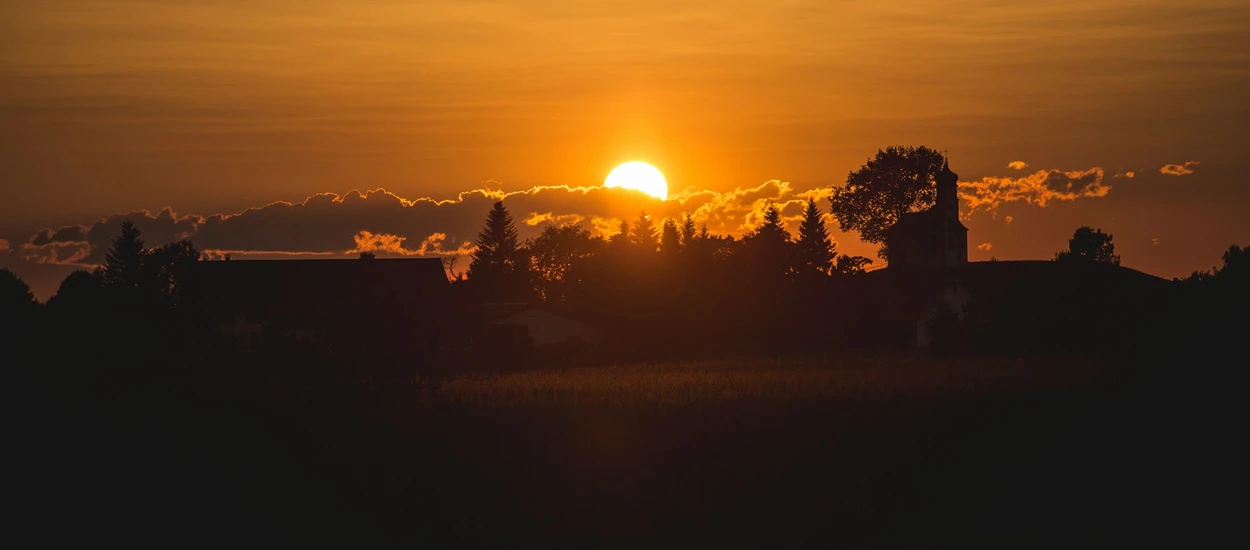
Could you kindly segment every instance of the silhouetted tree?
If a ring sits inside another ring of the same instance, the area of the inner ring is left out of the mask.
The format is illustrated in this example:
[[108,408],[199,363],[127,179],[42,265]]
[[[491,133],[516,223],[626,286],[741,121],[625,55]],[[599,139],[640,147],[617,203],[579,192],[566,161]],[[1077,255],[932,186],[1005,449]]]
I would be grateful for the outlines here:
[[764,211],[763,223],[757,228],[743,236],[742,243],[745,255],[742,259],[747,263],[741,267],[759,278],[752,280],[751,284],[767,284],[776,282],[780,276],[789,275],[793,249],[789,233],[785,230],[779,209],[774,204],[769,204]]
[[692,218],[689,213],[684,214],[680,228],[681,243],[684,245],[694,239],[697,233],[697,229],[693,219]]
[[622,220],[619,225],[618,232],[609,238],[609,244],[610,248],[618,252],[622,252],[628,248],[630,233],[630,223],[626,220]]
[[1250,282],[1250,245],[1243,247],[1233,244],[1225,252],[1222,256],[1223,266],[1215,271],[1214,276],[1222,280],[1229,281],[1237,281],[1242,283],[1246,283]]
[[518,233],[511,216],[501,201],[496,201],[487,217],[475,243],[476,249],[472,255],[472,260],[466,276],[482,289],[491,294],[492,299],[514,299],[519,298],[520,289],[528,285],[528,276],[526,272],[530,260],[522,251],[518,241]]
[[548,301],[567,299],[568,291],[565,287],[570,284],[569,275],[576,263],[598,253],[604,246],[602,239],[594,237],[589,230],[573,224],[546,226],[540,235],[529,243],[527,247],[532,256],[532,269],[535,289],[541,299]]
[[821,213],[814,199],[809,198],[804,213],[804,218],[800,225],[798,238],[795,244],[796,260],[796,267],[803,272],[812,272],[822,274],[828,274],[833,266],[833,261],[836,256],[835,247],[830,238]]
[[93,312],[101,306],[101,295],[103,287],[103,269],[91,271],[80,269],[69,274],[60,284],[57,292],[47,302],[49,309],[54,310],[58,317],[67,317],[79,315],[85,312]]
[[141,286],[144,272],[144,261],[147,252],[140,231],[131,220],[126,220],[121,225],[121,232],[119,236],[113,239],[111,248],[106,252],[105,263],[103,267],[103,281],[106,286],[115,289],[125,289],[129,291],[135,291]]
[[834,188],[830,201],[832,214],[837,218],[842,231],[857,231],[863,241],[882,245],[878,256],[886,258],[886,233],[905,213],[930,207],[935,201],[936,189],[933,176],[941,170],[944,159],[943,153],[925,147],[892,146],[879,151],[860,168],[849,173],[845,187]]
[[16,339],[19,335],[23,336],[30,333],[39,305],[26,282],[7,268],[0,268],[0,342],[4,342],[11,338]]
[[372,252],[367,251],[359,253],[359,259],[368,260],[375,259],[375,254]]
[[628,236],[629,242],[636,250],[654,252],[659,247],[659,235],[650,216],[643,210],[635,219],[629,230]]
[[169,243],[158,248],[148,250],[144,256],[145,273],[143,284],[154,284],[154,289],[165,304],[176,306],[195,299],[194,293],[198,291],[198,282],[195,278],[195,264],[200,260],[200,254],[189,240],[185,240]]
[[1056,253],[1055,259],[1059,261],[1080,261],[1111,264],[1120,265],[1120,257],[1115,254],[1115,249],[1112,240],[1112,235],[1104,233],[1099,229],[1094,229],[1088,226],[1082,226],[1076,230],[1070,240],[1068,249]]
[[843,254],[838,257],[836,262],[835,271],[840,274],[848,275],[861,273],[865,272],[866,266],[873,263],[871,259],[861,256],[851,256]]
[[677,254],[681,248],[681,237],[676,223],[670,218],[666,218],[662,224],[660,239],[660,249],[661,253],[670,258]]

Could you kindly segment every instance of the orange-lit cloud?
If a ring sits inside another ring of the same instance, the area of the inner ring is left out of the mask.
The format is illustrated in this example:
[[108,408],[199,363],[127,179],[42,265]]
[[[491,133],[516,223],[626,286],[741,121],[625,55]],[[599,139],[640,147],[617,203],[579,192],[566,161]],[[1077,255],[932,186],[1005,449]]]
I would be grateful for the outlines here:
[[539,214],[535,212],[530,214],[524,221],[525,225],[536,226],[540,224],[547,223],[556,225],[579,224],[585,219],[582,215],[574,214],[556,215],[549,212]]
[[1193,168],[1200,164],[1198,161],[1187,161],[1182,164],[1167,164],[1160,168],[1160,173],[1165,175],[1180,176],[1188,175],[1193,173]]
[[1028,166],[1027,162],[1021,161],[1013,161],[1007,164],[1007,168],[1013,169],[1018,171],[1022,170]]
[[980,243],[976,248],[981,251],[990,251],[993,247],[992,243],[988,242]]
[[1104,170],[1098,166],[1085,170],[1077,171],[1043,170],[1019,178],[1005,177],[985,177],[978,181],[959,183],[961,199],[966,201],[971,211],[981,210],[992,211],[1005,203],[1023,201],[1043,208],[1053,201],[1071,201],[1078,198],[1106,196],[1111,187],[1103,184]]
[[1009,216],[1005,216],[1005,220],[1006,224],[1010,225],[1013,221],[1014,220],[1013,216],[1007,215]]
[[618,233],[621,220],[631,219],[645,209],[656,221],[690,214],[697,223],[706,223],[712,232],[738,235],[758,226],[769,203],[779,207],[791,231],[795,231],[808,196],[822,201],[832,193],[826,188],[795,192],[787,181],[771,180],[755,186],[726,192],[683,190],[666,202],[635,191],[597,187],[541,186],[508,192],[491,186],[459,193],[450,199],[406,198],[382,189],[342,194],[316,193],[299,202],[278,201],[232,214],[180,215],[167,208],[159,212],[137,211],[114,215],[89,225],[73,225],[37,231],[23,247],[23,259],[38,263],[98,265],[123,220],[132,220],[152,247],[186,237],[212,258],[225,257],[351,256],[363,252],[402,256],[426,255],[445,256],[465,255],[473,250],[473,241],[492,202],[502,199],[517,220],[522,239],[535,236],[547,224],[582,224],[601,237]]
[[1113,177],[1116,178],[1120,178],[1133,179],[1136,175],[1136,171],[1121,171],[1116,173]]
[[1156,246],[1158,245],[1160,241],[1158,237],[1155,237],[1151,239],[1151,244],[1152,246]]
[[4,239],[0,239],[0,252],[7,251],[10,249],[10,245],[8,240]]

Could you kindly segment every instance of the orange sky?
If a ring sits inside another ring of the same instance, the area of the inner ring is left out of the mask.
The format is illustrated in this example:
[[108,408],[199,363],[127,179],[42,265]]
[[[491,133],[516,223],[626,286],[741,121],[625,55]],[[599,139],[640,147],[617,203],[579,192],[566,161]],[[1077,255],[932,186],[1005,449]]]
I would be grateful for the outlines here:
[[[170,207],[179,214],[233,213],[279,200],[300,201],[316,193],[384,188],[401,197],[447,199],[491,181],[491,187],[518,191],[537,185],[597,185],[615,164],[645,159],[663,170],[674,192],[689,188],[725,193],[780,179],[798,193],[839,183],[878,149],[895,143],[946,149],[964,181],[1102,169],[1105,194],[1037,204],[1021,197],[969,215],[970,241],[973,259],[1048,258],[1081,223],[1113,232],[1125,264],[1170,278],[1213,265],[1228,244],[1250,242],[1250,224],[1240,211],[1250,198],[1244,149],[1250,129],[1250,4],[1239,0],[1038,2],[1033,5],[975,0],[832,1],[400,1],[246,0],[184,1],[0,0],[0,162],[5,200],[0,201],[0,264],[36,272],[17,254],[44,227],[92,223],[119,212]],[[1161,167],[1189,162],[1191,175],[1162,174]],[[846,250],[856,249],[853,235],[841,235]]]

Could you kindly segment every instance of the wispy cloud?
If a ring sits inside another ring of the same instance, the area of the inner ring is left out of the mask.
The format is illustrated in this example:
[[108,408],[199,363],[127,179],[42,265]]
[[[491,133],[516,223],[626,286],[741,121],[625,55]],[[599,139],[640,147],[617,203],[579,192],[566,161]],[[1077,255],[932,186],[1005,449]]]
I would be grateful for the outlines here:
[[992,211],[1005,203],[1021,201],[1043,208],[1053,201],[1071,201],[1079,198],[1104,197],[1110,190],[1110,186],[1103,184],[1104,170],[1098,166],[1089,169],[1076,171],[1042,170],[1019,178],[1007,177],[985,177],[978,181],[960,182],[960,198],[966,201],[971,211]]
[[1008,163],[1007,168],[1013,169],[1018,171],[1022,170],[1028,166],[1027,162],[1017,160],[1012,162]]
[[1160,168],[1160,173],[1165,175],[1180,176],[1188,175],[1194,172],[1193,168],[1201,164],[1197,161],[1187,161],[1182,164],[1167,164]]
[[981,251],[989,251],[993,249],[993,244],[989,242],[980,243],[976,248]]
[[1112,177],[1117,178],[1121,178],[1132,179],[1136,177],[1136,171],[1128,171],[1122,170],[1118,172]]

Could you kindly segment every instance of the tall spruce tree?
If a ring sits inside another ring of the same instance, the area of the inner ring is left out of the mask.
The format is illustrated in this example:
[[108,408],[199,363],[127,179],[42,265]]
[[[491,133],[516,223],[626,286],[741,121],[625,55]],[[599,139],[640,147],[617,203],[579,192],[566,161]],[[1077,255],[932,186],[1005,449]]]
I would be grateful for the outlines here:
[[660,252],[666,255],[672,255],[678,253],[681,247],[681,240],[679,231],[675,222],[670,218],[666,218],[662,225],[660,240]]
[[833,266],[833,262],[836,256],[835,247],[830,238],[821,213],[815,199],[809,198],[804,213],[804,217],[799,229],[799,234],[796,244],[796,269],[801,272],[828,274]]
[[638,250],[648,252],[652,252],[656,251],[659,245],[659,235],[650,216],[642,210],[631,226],[628,237],[631,245]]
[[131,220],[126,220],[121,225],[121,232],[118,237],[113,239],[111,248],[106,252],[103,270],[103,281],[106,286],[118,289],[136,290],[142,287],[144,271],[144,262],[147,251],[140,231]]
[[751,269],[756,270],[769,277],[787,274],[790,270],[790,264],[793,244],[789,234],[784,228],[780,210],[776,205],[770,204],[765,208],[763,224],[743,237],[743,245],[753,265]]
[[518,239],[518,233],[511,215],[500,200],[493,205],[475,242],[476,248],[472,255],[472,260],[467,272],[468,279],[474,280],[491,294],[502,296],[515,294],[521,285],[527,284],[525,268],[528,263],[528,258],[522,258],[522,251]]
[[680,228],[681,243],[684,245],[695,239],[697,232],[696,226],[690,214],[684,214]]

